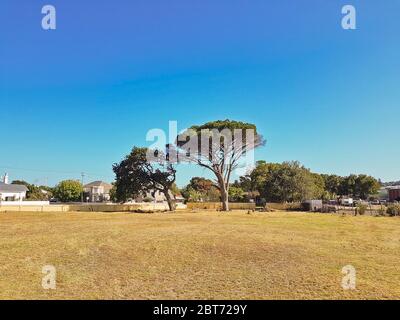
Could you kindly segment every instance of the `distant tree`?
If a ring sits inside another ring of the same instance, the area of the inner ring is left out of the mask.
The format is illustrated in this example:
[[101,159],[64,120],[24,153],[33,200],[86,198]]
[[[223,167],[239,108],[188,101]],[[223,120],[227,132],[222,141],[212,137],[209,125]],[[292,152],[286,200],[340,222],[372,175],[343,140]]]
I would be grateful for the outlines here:
[[323,178],[318,175],[313,173],[296,161],[277,163],[267,163],[264,161],[259,161],[256,167],[248,176],[249,181],[247,182],[251,187],[259,192],[262,199],[269,202],[296,202],[313,198],[322,198],[325,194],[324,183]]
[[341,188],[341,195],[346,195],[355,197],[357,193],[356,189],[357,181],[357,175],[353,174],[350,175],[344,178]]
[[220,193],[218,189],[212,180],[201,177],[194,177],[190,180],[189,184],[182,189],[182,194],[184,198],[188,201],[198,202],[199,201],[211,202],[220,201]]
[[311,197],[317,199],[321,199],[326,200],[330,199],[330,195],[329,192],[327,192],[324,179],[320,174],[316,173],[312,173],[310,172],[313,182],[311,186],[309,187],[311,188],[310,193]]
[[[182,150],[186,156],[185,161],[191,162],[209,170],[216,176],[215,183],[221,194],[222,210],[229,211],[229,189],[232,172],[239,167],[241,158],[248,152],[264,144],[262,136],[257,133],[256,126],[249,123],[228,120],[218,121],[209,122],[199,126],[193,126],[178,136],[176,143],[178,150]],[[253,137],[247,135],[250,131],[253,135]]]
[[233,185],[237,187],[239,187],[243,190],[247,192],[250,192],[256,190],[255,186],[253,186],[253,182],[250,175],[248,173],[247,175],[239,177],[239,180],[236,180]]
[[395,186],[400,185],[400,181],[396,181],[384,182],[378,181],[382,184],[381,185],[385,187],[390,186]]
[[368,199],[370,195],[376,195],[378,192],[381,186],[380,182],[376,179],[370,176],[363,174],[359,174],[356,180],[356,196],[362,199]]
[[27,198],[28,200],[37,201],[44,201],[48,200],[52,197],[53,193],[51,190],[47,190],[43,188],[40,186],[31,185],[27,194]]
[[246,193],[241,187],[232,185],[229,189],[229,200],[232,202],[239,202],[246,201],[247,194]]
[[337,175],[333,175],[323,174],[320,176],[324,179],[325,189],[331,199],[333,199],[342,194],[342,191],[344,182],[344,178]]
[[11,184],[18,185],[23,185],[27,187],[29,190],[29,186],[32,185],[27,182],[23,180],[15,180],[11,182]]
[[11,182],[13,184],[26,186],[28,189],[26,196],[27,201],[28,200],[35,201],[44,201],[49,200],[52,196],[53,192],[53,188],[52,188],[45,186],[37,186],[33,184],[29,184],[28,182],[21,180],[15,180]]
[[110,200],[113,202],[118,202],[118,200],[116,194],[116,187],[114,183],[113,182],[112,187],[109,192]]
[[363,199],[367,199],[377,194],[381,185],[380,181],[368,175],[358,175],[352,174],[346,177],[335,175],[321,174],[313,173],[296,161],[280,163],[268,163],[264,161],[258,161],[256,167],[248,174],[242,177],[235,184],[246,191],[258,191],[262,199],[273,202],[300,201],[309,198],[314,198],[327,200],[336,198],[339,196],[350,196]]
[[215,188],[215,186],[212,180],[201,177],[194,177],[190,179],[189,186],[193,188],[195,190],[200,192],[205,193],[210,190],[214,188]]
[[74,180],[63,180],[65,181],[61,181],[55,188],[54,191],[54,195],[59,201],[63,202],[67,202],[80,201],[83,190],[82,184],[78,181]]
[[[126,156],[125,159],[120,162],[113,165],[113,170],[116,176],[115,186],[116,190],[115,195],[117,200],[121,202],[149,191],[153,191],[157,190],[163,193],[168,203],[169,208],[171,211],[175,210],[175,200],[173,199],[172,192],[176,177],[176,170],[171,162],[167,161],[166,155],[157,157],[157,160],[149,161],[147,155],[149,151],[147,148],[142,148],[134,147],[129,155]],[[159,153],[156,149],[154,153]]]
[[39,186],[40,189],[48,192],[52,194],[53,192],[54,194],[54,189],[53,187],[45,186],[41,185],[43,186]]
[[177,183],[173,183],[171,186],[171,189],[170,190],[173,196],[177,196],[181,195],[181,191],[179,187],[175,184]]
[[189,186],[185,186],[182,190],[182,195],[185,199],[186,201],[191,202],[196,202],[205,201],[203,194],[195,190],[191,187]]
[[346,177],[340,179],[342,179],[338,194],[342,196],[351,196],[357,198],[364,199],[364,200],[368,199],[370,195],[374,195],[377,194],[381,185],[379,181],[373,177],[363,174],[358,175],[352,174]]

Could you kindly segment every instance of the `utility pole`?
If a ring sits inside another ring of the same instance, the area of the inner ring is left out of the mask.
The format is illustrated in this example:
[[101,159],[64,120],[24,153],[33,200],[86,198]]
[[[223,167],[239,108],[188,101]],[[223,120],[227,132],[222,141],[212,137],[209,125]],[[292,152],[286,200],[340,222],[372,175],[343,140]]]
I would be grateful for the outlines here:
[[[84,179],[85,173],[83,172],[81,172],[81,181],[82,187],[83,188],[84,183]],[[82,189],[81,197],[81,201],[83,204],[84,200],[84,190]]]

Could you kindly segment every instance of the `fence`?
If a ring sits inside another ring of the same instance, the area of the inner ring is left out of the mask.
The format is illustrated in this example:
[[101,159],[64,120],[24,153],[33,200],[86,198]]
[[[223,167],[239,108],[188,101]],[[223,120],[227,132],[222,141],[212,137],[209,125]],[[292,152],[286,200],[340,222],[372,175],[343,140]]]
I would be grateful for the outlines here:
[[[4,202],[0,204],[0,212],[69,212],[73,211],[78,212],[132,212],[141,210],[142,211],[165,211],[169,209],[167,203],[147,203],[125,204],[121,205],[117,204],[69,204],[49,205],[48,203],[43,205],[38,204],[38,203],[34,205],[30,204],[23,204],[23,205],[15,203],[11,204],[11,202],[7,203]],[[177,209],[186,209],[186,206],[182,204],[177,205]]]
[[[187,208],[191,210],[221,210],[222,208],[222,203],[218,202],[191,202],[187,203]],[[229,209],[234,210],[255,210],[256,206],[255,203],[229,203]]]
[[40,206],[49,205],[49,201],[1,201],[0,199],[0,206]]

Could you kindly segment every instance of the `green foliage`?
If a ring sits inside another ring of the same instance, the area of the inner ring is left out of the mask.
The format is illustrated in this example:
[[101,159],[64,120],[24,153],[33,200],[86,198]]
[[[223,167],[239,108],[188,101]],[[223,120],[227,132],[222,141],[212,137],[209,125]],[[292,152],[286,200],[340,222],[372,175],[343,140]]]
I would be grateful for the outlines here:
[[243,202],[247,201],[247,195],[245,191],[241,188],[236,186],[231,186],[229,189],[229,200],[233,202]]
[[150,197],[145,197],[143,200],[143,202],[148,203],[152,202],[154,200]]
[[69,202],[80,201],[83,190],[82,184],[78,181],[74,180],[64,180],[66,181],[62,181],[55,187],[54,194],[54,195],[59,201],[64,202]]
[[323,174],[320,176],[324,179],[325,189],[330,196],[331,198],[335,198],[339,195],[343,194],[342,191],[343,184],[344,182],[344,178],[337,175],[331,175]]
[[321,198],[324,193],[324,181],[320,176],[312,173],[298,162],[285,162],[281,164],[273,163],[267,163],[262,161],[257,163],[256,168],[251,172],[246,180],[246,184],[252,189],[258,190],[261,198],[265,199],[268,202],[298,202],[306,199],[317,198]]
[[[232,173],[239,165],[241,157],[247,152],[264,144],[265,142],[262,136],[257,133],[256,125],[248,123],[226,119],[209,122],[202,125],[195,125],[191,127],[179,136],[176,142],[177,147],[186,155],[186,161],[194,163],[214,173],[218,186],[220,192],[223,212],[229,210],[229,197],[228,192]],[[246,130],[253,130],[254,135],[254,139],[247,141]],[[192,141],[196,142],[198,149],[194,148],[192,143],[186,143]],[[238,134],[241,133],[241,139]]]
[[200,177],[193,177],[190,181],[188,185],[182,189],[182,195],[187,201],[194,202],[204,201],[205,202],[216,202],[220,201],[220,197],[221,197],[220,193],[218,189],[214,184],[212,180]]
[[171,186],[170,190],[173,195],[176,196],[181,195],[181,191],[176,184],[177,183],[173,183]]
[[111,201],[113,202],[117,202],[118,200],[116,194],[116,187],[114,183],[113,185],[109,192],[110,198]]
[[356,213],[360,215],[364,215],[366,212],[368,207],[366,206],[368,205],[362,204],[358,204],[356,208]]
[[387,214],[389,214],[391,216],[400,216],[400,204],[391,204],[393,205],[389,205],[387,209]]
[[33,184],[30,184],[25,181],[21,180],[16,180],[12,182],[12,184],[23,185],[27,187],[28,189],[26,196],[26,199],[32,201],[46,201],[50,199],[52,197],[53,193],[53,188],[52,188],[45,186],[37,186]]
[[326,190],[333,198],[337,196],[350,196],[355,198],[359,198],[364,200],[368,199],[370,195],[374,195],[377,194],[381,185],[378,180],[370,176],[362,174],[358,175],[352,174],[346,177],[342,177],[335,175],[322,175],[325,182]]
[[259,192],[258,202],[262,199],[268,202],[296,202],[311,198],[327,200],[336,198],[340,195],[348,195],[356,198],[367,199],[378,192],[380,185],[379,181],[370,176],[364,175],[350,175],[346,177],[342,177],[335,175],[317,174],[312,172],[296,161],[280,163],[268,163],[264,161],[259,161],[254,169],[248,175],[241,177],[237,185],[247,192]]

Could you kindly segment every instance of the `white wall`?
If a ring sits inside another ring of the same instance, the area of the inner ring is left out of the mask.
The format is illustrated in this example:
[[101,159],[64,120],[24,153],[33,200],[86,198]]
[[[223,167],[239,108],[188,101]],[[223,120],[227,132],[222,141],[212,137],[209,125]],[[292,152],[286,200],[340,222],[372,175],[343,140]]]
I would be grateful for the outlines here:
[[0,201],[0,206],[29,206],[36,205],[40,206],[44,205],[48,205],[50,204],[49,201]]
[[25,199],[26,195],[26,192],[21,192],[23,193],[0,193],[0,201],[4,200],[9,197],[15,197],[15,200],[21,200]]

